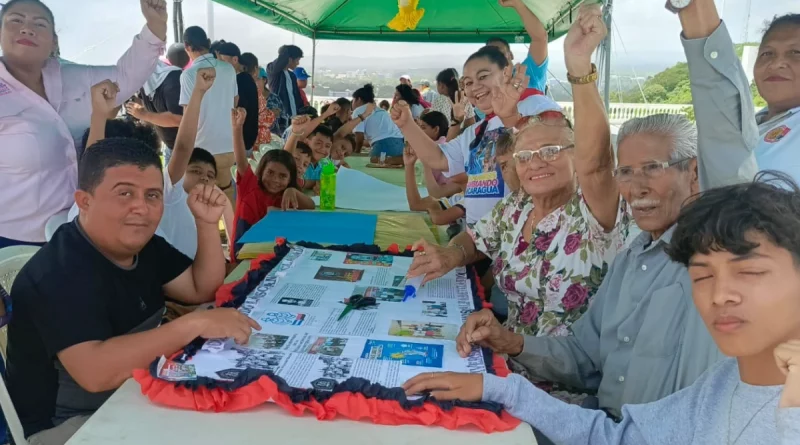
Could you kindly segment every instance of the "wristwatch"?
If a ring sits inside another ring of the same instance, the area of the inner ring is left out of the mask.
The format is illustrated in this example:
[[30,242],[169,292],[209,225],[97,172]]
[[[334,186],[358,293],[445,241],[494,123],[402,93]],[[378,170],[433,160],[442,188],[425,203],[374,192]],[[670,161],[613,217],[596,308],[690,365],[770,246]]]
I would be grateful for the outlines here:
[[567,78],[570,84],[577,85],[584,85],[592,83],[597,81],[599,76],[597,67],[593,62],[592,66],[592,70],[590,74],[581,77],[577,77],[573,76],[569,73],[567,73]]
[[676,14],[680,12],[691,4],[693,0],[667,0],[666,5],[666,9]]

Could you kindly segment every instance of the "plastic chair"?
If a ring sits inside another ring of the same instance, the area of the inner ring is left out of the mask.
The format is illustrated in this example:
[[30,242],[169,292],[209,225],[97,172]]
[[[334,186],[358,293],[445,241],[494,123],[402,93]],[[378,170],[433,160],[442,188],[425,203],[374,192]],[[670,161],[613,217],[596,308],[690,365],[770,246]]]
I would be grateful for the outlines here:
[[46,221],[45,231],[45,235],[46,241],[50,241],[56,230],[62,225],[68,222],[68,216],[69,210],[65,210],[54,215]]
[[[14,246],[0,249],[0,285],[5,290],[10,290],[17,275],[28,260],[40,249],[36,246]],[[18,445],[28,445],[22,426],[7,389],[4,379],[0,379],[0,407],[5,417],[14,442]],[[10,316],[0,318],[0,352],[5,362],[6,357],[7,337],[7,330],[6,325]],[[3,303],[9,316],[12,309],[8,295],[2,295]]]
[[254,172],[256,172],[258,167],[258,163],[256,160],[252,159],[248,159],[249,164],[253,171]]

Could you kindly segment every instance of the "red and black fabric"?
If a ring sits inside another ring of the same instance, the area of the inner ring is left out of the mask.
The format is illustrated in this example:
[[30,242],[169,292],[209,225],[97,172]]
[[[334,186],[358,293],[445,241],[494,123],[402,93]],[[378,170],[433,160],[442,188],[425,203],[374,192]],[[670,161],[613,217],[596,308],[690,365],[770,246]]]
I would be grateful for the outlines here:
[[[330,420],[340,416],[355,420],[368,420],[378,424],[394,425],[413,424],[442,426],[451,430],[471,425],[487,433],[514,430],[521,422],[502,410],[502,406],[494,403],[445,402],[426,396],[410,401],[401,388],[388,388],[360,378],[351,378],[338,384],[330,391],[295,388],[288,385],[285,380],[268,371],[256,369],[242,370],[233,381],[222,381],[201,377],[193,381],[173,382],[160,379],[157,375],[158,359],[146,370],[136,370],[133,377],[140,383],[143,393],[155,403],[178,408],[200,411],[231,412],[249,409],[271,401],[298,417],[308,411],[321,420]],[[248,296],[292,248],[280,239],[275,248],[275,254],[261,256],[251,262],[251,268],[240,281],[220,287],[215,300],[218,306],[237,307],[242,305]],[[387,254],[410,257],[413,253],[409,246],[402,253],[395,244],[386,252],[376,246],[359,244],[347,246],[327,246],[326,250],[371,254]],[[510,372],[503,358],[484,348],[483,353],[487,372],[504,377]],[[486,305],[484,292],[474,271],[468,268],[468,274],[476,300],[474,305],[478,310]],[[184,362],[190,360],[202,346],[205,340],[197,339],[173,357],[173,361]],[[321,245],[306,243],[295,243],[302,247],[322,249]]]

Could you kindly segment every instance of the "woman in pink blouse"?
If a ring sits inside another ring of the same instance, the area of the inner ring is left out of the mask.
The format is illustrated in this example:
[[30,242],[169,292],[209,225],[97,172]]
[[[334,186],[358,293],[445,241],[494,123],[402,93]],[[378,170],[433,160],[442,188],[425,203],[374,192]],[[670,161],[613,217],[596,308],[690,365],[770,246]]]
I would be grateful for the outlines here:
[[0,11],[0,45],[3,55],[0,59],[0,191],[0,247],[21,244],[42,244],[45,240],[45,224],[51,216],[72,206],[77,185],[77,161],[82,134],[90,123],[91,109],[90,90],[93,85],[108,78],[119,85],[119,105],[137,91],[154,71],[159,56],[164,52],[167,28],[166,0],[139,0],[147,24],[115,66],[87,66],[75,64],[61,64],[57,58],[58,44],[53,14],[40,0],[10,0]]

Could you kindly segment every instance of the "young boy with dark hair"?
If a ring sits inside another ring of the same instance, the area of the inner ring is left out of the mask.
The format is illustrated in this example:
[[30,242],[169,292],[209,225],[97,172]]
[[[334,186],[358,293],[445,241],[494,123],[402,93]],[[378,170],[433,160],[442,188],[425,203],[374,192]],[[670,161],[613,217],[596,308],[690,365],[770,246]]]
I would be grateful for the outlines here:
[[[213,178],[217,177],[216,163],[210,164],[208,158],[202,154],[198,154],[198,160],[206,159],[204,163],[197,163],[192,169],[188,168],[192,158],[202,100],[216,78],[214,68],[205,68],[198,71],[194,91],[182,119],[171,158],[164,171],[164,213],[156,233],[190,258],[194,258],[197,250],[197,233],[193,229],[193,219],[186,201],[193,188],[200,182],[206,183],[203,177],[208,178],[210,173],[208,166],[213,165]],[[153,130],[130,122],[106,121],[108,109],[116,95],[116,86],[107,80],[92,88],[93,102],[92,123],[87,138],[87,152],[99,140],[116,137],[131,137],[143,142],[155,152],[159,149],[158,139]],[[231,205],[227,205],[224,214],[226,228],[232,227],[233,210]],[[78,214],[78,203],[69,211],[68,220],[73,221]]]
[[296,116],[293,120],[289,132],[289,136],[286,140],[285,150],[294,153],[297,143],[303,141],[307,143],[312,152],[310,165],[305,171],[302,188],[318,191],[322,170],[322,160],[330,157],[334,139],[333,131],[321,123],[326,119],[339,111],[339,106],[333,102],[321,116],[313,118],[307,115]]
[[297,167],[298,177],[298,186],[302,189],[305,182],[303,178],[313,156],[311,148],[305,142],[297,142],[295,148],[292,152]]
[[708,190],[682,209],[667,252],[673,260],[688,267],[695,306],[719,349],[730,358],[719,362],[689,387],[653,403],[623,406],[621,423],[616,423],[602,411],[586,409],[559,401],[515,373],[505,378],[479,374],[423,374],[404,384],[407,394],[427,393],[440,400],[488,401],[501,404],[514,416],[532,425],[556,443],[567,445],[587,444],[654,445],[769,444],[797,445],[800,441],[800,189],[787,175],[777,174],[778,180],[769,180],[762,174],[753,182]]

